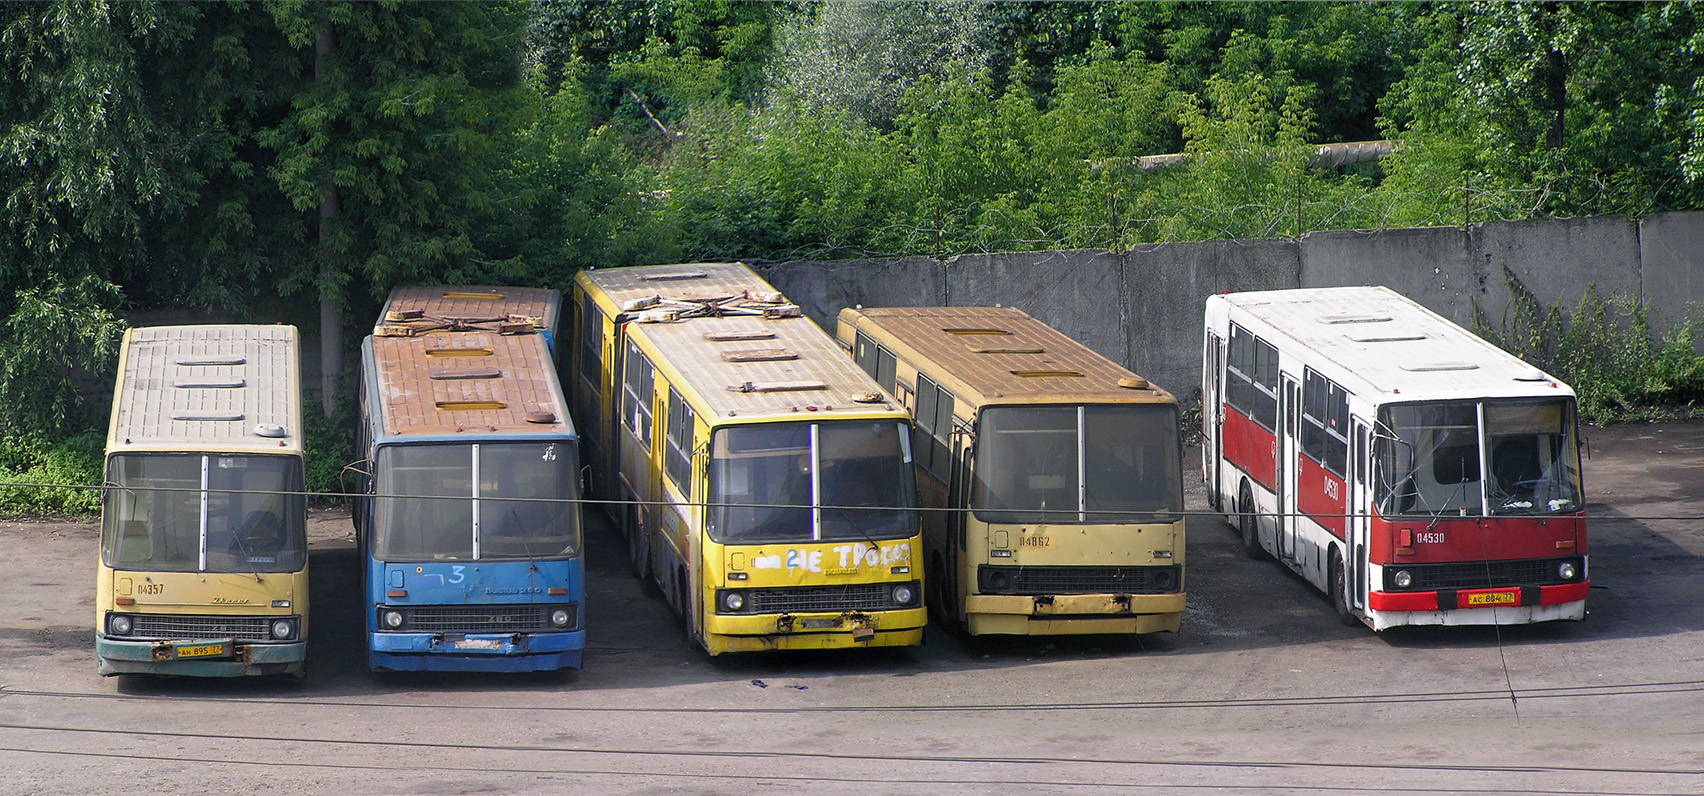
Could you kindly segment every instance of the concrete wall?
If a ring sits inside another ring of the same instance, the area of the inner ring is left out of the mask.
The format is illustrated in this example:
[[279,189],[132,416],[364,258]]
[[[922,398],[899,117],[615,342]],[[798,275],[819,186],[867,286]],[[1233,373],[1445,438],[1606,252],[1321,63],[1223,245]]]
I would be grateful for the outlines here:
[[1650,312],[1654,324],[1667,325],[1699,310],[1704,301],[1704,213],[1669,213],[1643,218],[1639,225],[1639,257],[1641,284],[1641,296]]
[[1590,286],[1601,294],[1637,297],[1645,302],[1659,331],[1704,305],[1704,213],[1673,213],[1637,219],[1619,216],[1478,224],[1471,227],[1318,232],[1302,238],[1162,244],[1121,252],[1082,250],[958,256],[941,262],[925,256],[823,263],[804,261],[764,264],[758,270],[830,331],[839,309],[846,306],[1007,305],[1022,309],[1190,401],[1197,391],[1200,365],[1200,309],[1205,297],[1217,292],[1371,284],[1387,285],[1463,325],[1470,325],[1476,304],[1493,323],[1500,322],[1511,295],[1502,272],[1505,265],[1541,302],[1571,310]]

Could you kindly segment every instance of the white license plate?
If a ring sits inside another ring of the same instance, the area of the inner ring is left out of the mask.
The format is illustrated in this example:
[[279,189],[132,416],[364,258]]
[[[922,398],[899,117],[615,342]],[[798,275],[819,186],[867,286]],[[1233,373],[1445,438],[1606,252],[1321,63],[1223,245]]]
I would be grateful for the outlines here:
[[454,642],[453,648],[467,650],[498,650],[501,646],[501,641],[493,639],[463,639]]

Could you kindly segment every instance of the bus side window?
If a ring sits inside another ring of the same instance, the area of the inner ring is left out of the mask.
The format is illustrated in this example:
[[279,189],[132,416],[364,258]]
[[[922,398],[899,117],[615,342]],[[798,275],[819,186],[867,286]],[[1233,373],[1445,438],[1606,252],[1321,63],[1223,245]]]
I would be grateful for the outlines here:
[[859,367],[874,379],[876,375],[877,367],[876,345],[863,332],[856,332],[855,337],[854,358]]

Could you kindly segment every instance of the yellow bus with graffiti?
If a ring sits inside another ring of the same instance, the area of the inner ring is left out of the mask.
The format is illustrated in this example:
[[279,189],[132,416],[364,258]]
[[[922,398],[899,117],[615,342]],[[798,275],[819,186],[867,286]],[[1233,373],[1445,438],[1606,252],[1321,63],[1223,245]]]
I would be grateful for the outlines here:
[[836,339],[858,364],[912,412],[930,604],[948,621],[974,634],[1038,635],[1176,632],[1183,615],[1185,547],[1178,406],[1174,396],[1029,315],[1011,307],[848,308],[840,313]]
[[130,329],[124,337],[106,449],[105,482],[96,600],[96,664],[101,675],[138,674],[205,676],[304,674],[309,593],[302,411],[297,331],[291,326],[205,325]]
[[590,269],[575,276],[574,406],[585,438],[595,491],[612,508],[638,574],[656,583],[697,643],[713,655],[727,652],[919,645],[927,618],[915,558],[920,542],[911,460],[909,416],[837,349],[831,337],[742,263]]

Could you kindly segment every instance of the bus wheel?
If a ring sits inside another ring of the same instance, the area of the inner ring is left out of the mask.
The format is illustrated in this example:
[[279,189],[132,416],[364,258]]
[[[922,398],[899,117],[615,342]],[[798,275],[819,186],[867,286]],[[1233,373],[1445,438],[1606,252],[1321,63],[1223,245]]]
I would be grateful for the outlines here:
[[1238,505],[1238,525],[1244,550],[1249,558],[1259,560],[1265,558],[1265,552],[1260,545],[1258,537],[1258,524],[1253,497],[1249,486],[1245,481],[1241,487]]
[[1329,585],[1331,599],[1338,619],[1344,626],[1354,626],[1358,621],[1349,604],[1347,578],[1341,551],[1334,549],[1330,561]]
[[929,613],[939,626],[948,633],[955,636],[960,635],[960,627],[957,617],[956,603],[957,599],[956,591],[948,581],[946,567],[939,555],[932,557],[928,573],[928,605]]

